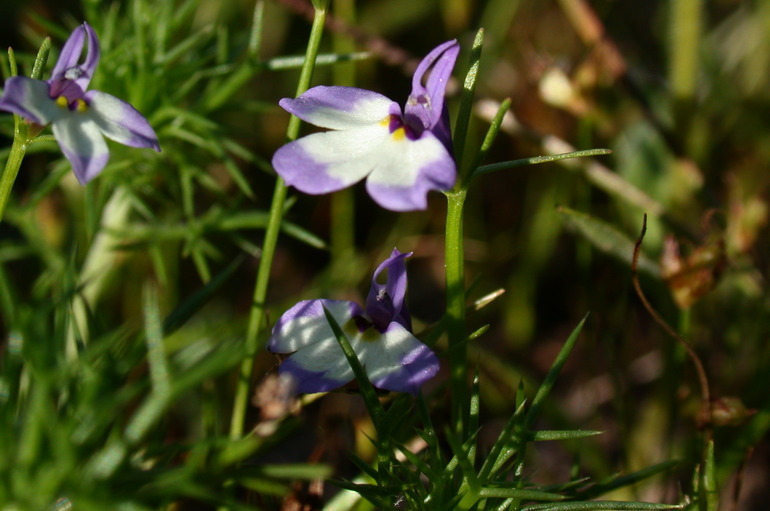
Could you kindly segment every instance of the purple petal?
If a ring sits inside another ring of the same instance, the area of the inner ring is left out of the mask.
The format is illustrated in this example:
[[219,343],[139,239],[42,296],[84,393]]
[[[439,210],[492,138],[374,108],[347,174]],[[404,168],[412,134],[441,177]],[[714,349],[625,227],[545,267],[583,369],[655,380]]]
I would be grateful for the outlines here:
[[417,394],[421,386],[439,371],[439,361],[435,354],[400,324],[394,322],[380,336],[376,341],[362,342],[359,357],[373,385],[387,390]]
[[289,376],[294,384],[294,393],[315,393],[331,391],[344,385],[353,380],[353,375],[352,371],[349,367],[343,353],[340,348],[338,360],[344,362],[345,366],[341,371],[328,370],[316,371],[309,370],[302,366],[299,360],[292,356],[283,361],[279,369],[279,374]]
[[[395,248],[390,257],[381,263],[374,272],[371,286],[366,303],[366,313],[372,321],[380,330],[384,330],[390,323],[395,321],[411,331],[411,319],[405,304],[405,299],[407,284],[407,277],[405,261],[412,253],[402,253]],[[386,282],[382,284],[378,282],[379,275],[387,270]]]
[[122,144],[133,147],[150,147],[160,152],[157,136],[147,120],[131,105],[111,95],[98,91],[90,91],[83,96],[89,108],[84,114],[94,121],[99,127],[105,136]]
[[377,157],[378,163],[367,179],[366,187],[372,198],[383,207],[395,211],[408,211],[427,208],[427,193],[431,190],[447,190],[453,186],[456,178],[456,164],[445,146],[432,132],[426,131],[416,140],[406,137],[391,137],[380,145]]
[[79,182],[84,185],[101,172],[109,159],[109,152],[100,130],[96,123],[84,117],[78,112],[72,112],[53,122],[53,133],[65,155],[72,165],[75,174]]
[[67,113],[67,108],[58,106],[48,95],[49,86],[46,82],[25,77],[17,76],[8,79],[5,83],[3,94],[0,100],[0,109],[14,113],[43,126]]
[[312,194],[322,194],[343,189],[361,180],[377,166],[378,160],[375,156],[377,148],[388,136],[388,124],[375,123],[351,130],[323,132],[307,136],[283,146],[273,156],[272,163],[278,174],[290,185],[305,193]]
[[357,327],[349,322],[354,316],[361,315],[363,311],[359,305],[353,302],[329,300],[310,300],[300,302],[283,314],[274,327],[268,346],[268,351],[293,354],[281,363],[280,374],[288,374],[297,385],[296,392],[303,393],[324,392],[341,386],[353,379],[353,374],[324,313],[324,307],[330,312],[340,326],[347,330],[348,337],[355,338],[359,333]]
[[363,314],[363,309],[357,304],[353,302],[322,299],[300,301],[283,314],[273,327],[272,335],[268,343],[268,350],[277,353],[291,353],[316,343],[323,342],[331,338],[335,345],[334,335],[324,313],[324,306],[330,312],[340,326],[346,325],[351,318]]
[[[440,122],[444,105],[444,98],[446,87],[456,61],[460,48],[455,39],[444,43],[432,50],[420,63],[413,76],[412,91],[405,108],[405,114],[407,118],[414,117],[418,118],[425,129],[431,129]],[[429,73],[426,84],[423,86],[423,79],[426,73]]]
[[[100,51],[98,39],[94,31],[86,22],[73,31],[62,49],[49,81],[51,85],[51,96],[56,97],[64,94],[71,101],[79,98],[80,96],[72,96],[77,93],[77,89],[71,88],[72,83],[76,84],[80,91],[80,95],[86,90],[92,78],[100,57]],[[88,47],[86,57],[82,64],[78,64],[86,37],[88,38]]]
[[355,128],[380,122],[392,113],[400,115],[401,111],[397,103],[382,95],[371,91],[352,87],[334,86],[318,86],[310,89],[295,99],[284,98],[279,102],[280,106],[304,121],[325,128],[342,130]]

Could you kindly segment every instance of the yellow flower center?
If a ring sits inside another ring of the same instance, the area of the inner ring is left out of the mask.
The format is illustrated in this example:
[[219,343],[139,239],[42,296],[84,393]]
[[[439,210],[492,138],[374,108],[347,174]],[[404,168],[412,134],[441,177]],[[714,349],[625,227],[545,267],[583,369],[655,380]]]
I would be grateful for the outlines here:
[[360,330],[359,325],[355,318],[352,318],[343,325],[343,331],[349,340],[357,336],[358,336],[361,341],[372,342],[379,340],[381,335],[374,327],[370,325],[363,332]]
[[[88,104],[82,99],[78,99],[74,101],[75,110],[82,113],[88,110]],[[69,108],[70,104],[65,96],[58,96],[55,101],[58,106],[62,108]]]
[[403,140],[406,136],[406,132],[403,126],[398,128],[391,134],[393,138],[395,141],[399,141]]

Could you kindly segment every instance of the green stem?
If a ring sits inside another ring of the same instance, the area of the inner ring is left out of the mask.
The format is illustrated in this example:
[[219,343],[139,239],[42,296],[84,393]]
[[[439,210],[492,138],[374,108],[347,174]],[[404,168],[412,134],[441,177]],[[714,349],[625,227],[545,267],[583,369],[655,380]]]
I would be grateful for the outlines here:
[[463,226],[463,210],[471,168],[466,164],[465,147],[472,108],[478,68],[483,42],[484,29],[479,29],[475,37],[471,53],[470,65],[465,77],[459,110],[453,133],[453,141],[458,173],[457,183],[452,191],[446,193],[448,201],[445,238],[446,296],[446,320],[450,366],[450,386],[452,394],[452,422],[463,443],[467,438],[469,417],[469,396],[467,382],[467,342],[465,318],[465,301]]
[[461,189],[447,193],[448,207],[446,225],[445,255],[446,277],[446,321],[449,349],[450,371],[450,383],[452,394],[452,421],[456,432],[462,435],[463,441],[466,437],[466,428],[468,421],[467,356],[465,318],[466,299],[465,294],[463,228],[463,209],[467,190]]
[[26,124],[21,122],[16,122],[17,126],[9,156],[4,170],[0,179],[0,222],[2,221],[5,209],[10,196],[10,193],[15,181],[23,159],[25,155],[28,145]]
[[[0,180],[0,223],[2,221],[9,197],[26,151],[30,144],[30,138],[29,125],[19,116],[14,114],[14,137],[10,153]],[[49,38],[45,38],[35,58],[31,78],[40,80],[50,49],[51,43]],[[8,51],[10,76],[18,76],[18,71],[14,50],[10,47]]]
[[[265,234],[245,342],[246,357],[240,369],[230,426],[230,439],[237,439],[243,436],[246,413],[253,370],[254,358],[259,348],[258,337],[263,327],[265,316],[265,301],[269,282],[270,272],[282,221],[287,188],[282,179],[278,178],[275,186],[268,223]],[[311,81],[326,18],[326,8],[316,8],[305,59],[298,84],[296,95],[300,95],[307,90]],[[295,140],[299,136],[300,119],[292,115],[287,130],[287,141]]]

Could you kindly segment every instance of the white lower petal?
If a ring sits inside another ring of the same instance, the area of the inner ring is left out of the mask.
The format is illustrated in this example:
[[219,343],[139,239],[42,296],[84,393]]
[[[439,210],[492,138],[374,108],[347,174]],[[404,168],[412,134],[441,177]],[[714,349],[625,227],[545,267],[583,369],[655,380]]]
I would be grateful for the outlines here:
[[409,187],[415,185],[419,177],[419,170],[445,160],[449,156],[447,150],[439,140],[426,131],[420,139],[413,140],[406,136],[396,136],[396,132],[384,140],[377,148],[377,158],[379,163],[368,179],[374,184],[382,186]]
[[375,123],[355,129],[318,133],[307,136],[282,147],[273,156],[273,165],[279,175],[290,185],[305,193],[312,194],[322,194],[342,189],[360,181],[380,163],[378,147],[384,141],[388,139],[388,123]]
[[53,132],[63,152],[72,165],[74,173],[81,184],[85,184],[101,172],[109,159],[108,149],[100,130],[96,123],[89,119],[85,118],[78,112],[70,112],[69,114],[58,119],[53,122]]
[[454,160],[444,145],[429,131],[424,132],[419,139],[414,140],[396,131],[378,146],[375,159],[379,162],[367,179],[367,189],[372,197],[383,207],[397,211],[406,211],[425,208],[427,204],[427,193],[431,190],[446,190],[452,187],[456,178],[456,166]]
[[357,338],[354,348],[372,383],[377,387],[389,390],[416,393],[421,385],[436,374],[439,368],[438,359],[430,349],[399,323],[394,322],[389,325],[387,330],[379,335],[375,340],[367,341],[365,335]]

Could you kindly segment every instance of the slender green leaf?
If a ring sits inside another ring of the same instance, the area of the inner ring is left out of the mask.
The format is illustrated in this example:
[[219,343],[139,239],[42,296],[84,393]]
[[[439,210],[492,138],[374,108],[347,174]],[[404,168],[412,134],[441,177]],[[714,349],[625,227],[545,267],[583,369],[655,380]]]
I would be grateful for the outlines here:
[[[560,205],[557,210],[566,226],[587,240],[596,248],[602,252],[612,256],[625,263],[630,267],[633,257],[636,241],[606,222],[590,215],[576,211]],[[639,258],[638,269],[654,277],[660,277],[659,266],[642,253]]]
[[477,168],[475,175],[480,175],[500,170],[505,170],[518,167],[558,161],[566,159],[597,156],[610,154],[613,152],[609,149],[601,149],[595,149],[576,151],[552,155],[538,156],[485,165]]
[[532,441],[552,441],[565,440],[580,439],[603,434],[603,431],[579,430],[567,430],[565,431],[537,431],[532,433],[531,438]]
[[684,505],[671,505],[641,502],[601,501],[592,501],[588,502],[564,502],[544,504],[535,504],[522,507],[522,511],[629,511],[633,510],[642,511],[656,510],[679,509],[683,509]]
[[461,179],[458,183],[462,186],[467,184],[463,182],[470,169],[464,170],[466,166],[463,159],[473,104],[475,90],[484,38],[484,29],[480,28],[476,33],[471,50],[470,63],[463,85],[458,112],[455,123],[453,141],[456,160],[461,173]]

